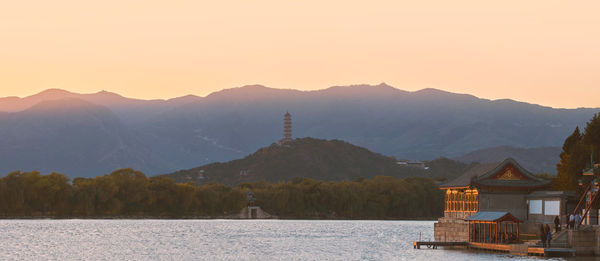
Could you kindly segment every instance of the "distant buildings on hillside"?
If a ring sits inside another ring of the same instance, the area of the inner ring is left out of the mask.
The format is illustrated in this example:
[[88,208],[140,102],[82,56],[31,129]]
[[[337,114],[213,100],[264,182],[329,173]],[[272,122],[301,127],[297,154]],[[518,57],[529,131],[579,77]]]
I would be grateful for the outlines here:
[[409,162],[411,161],[405,160],[400,160],[396,162],[396,164],[401,166],[412,167],[421,169],[425,169],[426,170],[430,168],[425,166],[425,162],[419,161]]
[[240,170],[239,175],[241,177],[246,177],[250,175],[250,171],[246,169],[242,169],[244,170]]

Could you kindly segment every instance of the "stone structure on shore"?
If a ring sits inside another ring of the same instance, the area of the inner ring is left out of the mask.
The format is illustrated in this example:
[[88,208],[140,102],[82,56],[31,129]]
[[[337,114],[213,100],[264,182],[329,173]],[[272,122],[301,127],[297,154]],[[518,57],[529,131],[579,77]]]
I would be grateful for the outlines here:
[[253,192],[249,190],[247,190],[247,199],[248,201],[247,206],[242,209],[239,215],[239,218],[244,219],[266,219],[275,218],[277,217],[271,215],[268,213],[264,211],[257,205],[256,200],[256,199]]

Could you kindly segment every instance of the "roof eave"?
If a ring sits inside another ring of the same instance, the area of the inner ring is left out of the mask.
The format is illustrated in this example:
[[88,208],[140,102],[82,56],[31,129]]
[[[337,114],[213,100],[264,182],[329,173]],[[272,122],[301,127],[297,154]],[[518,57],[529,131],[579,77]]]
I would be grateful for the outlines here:
[[468,189],[472,186],[441,186],[438,188],[443,189]]

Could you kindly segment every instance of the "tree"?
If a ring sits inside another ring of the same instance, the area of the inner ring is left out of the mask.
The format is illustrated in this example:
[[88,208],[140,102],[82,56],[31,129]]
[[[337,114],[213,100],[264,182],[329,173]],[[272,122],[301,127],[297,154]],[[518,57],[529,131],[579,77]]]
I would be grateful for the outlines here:
[[594,155],[594,159],[593,159],[596,163],[600,163],[600,113],[598,113],[587,123],[583,137],[583,141],[585,145],[589,146]]
[[557,166],[557,177],[554,184],[554,188],[558,190],[573,190],[577,189],[577,181],[580,176],[575,170],[576,166],[574,158],[572,155],[579,146],[581,146],[582,136],[580,132],[578,127],[576,127],[572,134],[567,138],[563,144],[562,149],[560,156],[560,162]]
[[148,187],[149,193],[149,199],[148,203],[149,207],[148,212],[153,214],[161,216],[168,215],[176,211],[177,195],[177,186],[173,180],[169,178],[163,177],[151,177],[149,183]]
[[115,196],[121,204],[121,214],[128,215],[139,214],[143,214],[148,195],[148,178],[141,172],[128,168],[126,169],[121,169],[113,172],[108,176],[118,188],[117,192]]
[[73,195],[72,206],[71,210],[73,215],[78,216],[92,216],[96,214],[98,190],[94,179],[82,178],[75,178],[73,181]]

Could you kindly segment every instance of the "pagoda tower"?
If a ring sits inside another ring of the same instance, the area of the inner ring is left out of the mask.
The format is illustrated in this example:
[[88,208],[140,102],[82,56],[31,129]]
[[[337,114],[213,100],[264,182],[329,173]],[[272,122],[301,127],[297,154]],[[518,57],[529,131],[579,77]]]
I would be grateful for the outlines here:
[[292,139],[292,125],[291,116],[289,112],[285,112],[287,113],[284,116],[284,136],[283,141],[291,141]]

